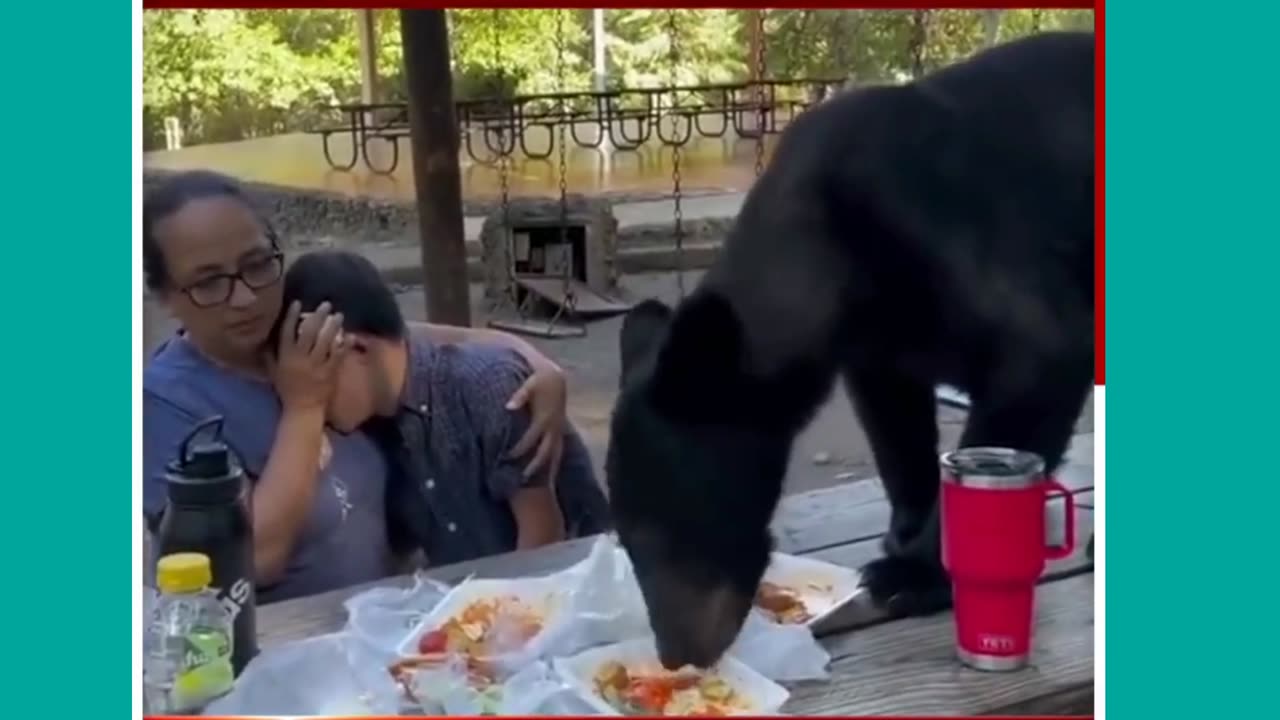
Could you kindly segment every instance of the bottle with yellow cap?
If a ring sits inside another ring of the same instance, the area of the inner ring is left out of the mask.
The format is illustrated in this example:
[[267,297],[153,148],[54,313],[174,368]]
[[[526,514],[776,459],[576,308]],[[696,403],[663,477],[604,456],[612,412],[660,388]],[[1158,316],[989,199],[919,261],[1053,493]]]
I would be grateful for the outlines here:
[[209,586],[212,576],[209,557],[199,553],[176,553],[161,557],[157,565],[156,580],[160,595],[148,624],[144,666],[145,700],[148,714],[181,714],[197,712],[212,700],[228,692],[235,681],[231,660],[233,639],[232,619]]

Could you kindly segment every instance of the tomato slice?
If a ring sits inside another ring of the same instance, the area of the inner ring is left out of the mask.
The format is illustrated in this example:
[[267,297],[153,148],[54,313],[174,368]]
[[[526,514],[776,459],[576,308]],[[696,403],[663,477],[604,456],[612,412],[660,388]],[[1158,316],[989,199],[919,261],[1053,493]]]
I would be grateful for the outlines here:
[[661,681],[649,680],[635,680],[627,694],[629,699],[646,710],[661,712],[671,700],[673,693],[669,684]]
[[420,654],[427,654],[440,653],[446,651],[448,643],[448,634],[441,630],[433,630],[423,634],[419,640],[418,645],[418,650]]

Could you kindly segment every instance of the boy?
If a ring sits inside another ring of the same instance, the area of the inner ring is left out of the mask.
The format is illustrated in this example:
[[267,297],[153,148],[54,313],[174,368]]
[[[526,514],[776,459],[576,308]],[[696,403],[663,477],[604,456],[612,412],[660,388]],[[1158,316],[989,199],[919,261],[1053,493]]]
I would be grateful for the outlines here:
[[530,423],[527,413],[509,411],[505,404],[529,373],[526,363],[514,351],[479,345],[436,345],[408,331],[394,296],[370,261],[351,252],[327,251],[302,255],[285,274],[284,307],[299,303],[301,312],[312,312],[324,302],[342,316],[346,350],[326,412],[329,424],[341,433],[364,429],[377,438],[392,468],[388,484],[388,520],[397,550],[422,549],[431,565],[449,564],[609,530],[608,507],[582,439],[569,427],[566,432],[564,453],[557,477],[525,476],[522,463],[508,452]]

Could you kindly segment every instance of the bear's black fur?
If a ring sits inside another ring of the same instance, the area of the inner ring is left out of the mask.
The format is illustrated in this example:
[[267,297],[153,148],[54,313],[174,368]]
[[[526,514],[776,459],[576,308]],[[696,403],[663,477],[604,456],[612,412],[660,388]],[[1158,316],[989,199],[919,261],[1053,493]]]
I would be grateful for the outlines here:
[[949,605],[949,586],[939,560],[936,384],[947,383],[967,391],[973,403],[961,444],[1016,447],[1040,453],[1052,469],[1060,462],[1093,379],[1094,219],[1094,40],[1091,33],[1048,33],[994,48],[907,85],[856,90],[834,98],[799,117],[785,133],[768,168],[751,189],[725,248],[698,288],[673,312],[655,300],[640,304],[627,316],[622,333],[622,389],[613,416],[607,471],[619,537],[635,565],[664,665],[710,664],[733,642],[747,612],[771,550],[770,518],[778,502],[792,442],[829,394],[836,377],[843,377],[870,442],[893,510],[882,557],[864,568],[864,581],[875,600],[894,614],[928,614]]

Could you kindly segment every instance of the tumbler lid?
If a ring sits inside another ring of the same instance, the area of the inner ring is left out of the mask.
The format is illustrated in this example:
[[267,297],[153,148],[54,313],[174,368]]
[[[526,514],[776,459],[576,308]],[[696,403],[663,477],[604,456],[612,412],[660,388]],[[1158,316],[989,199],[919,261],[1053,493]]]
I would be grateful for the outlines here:
[[967,447],[943,454],[941,460],[944,481],[974,487],[990,489],[1022,489],[1033,486],[1043,481],[1044,461],[1038,454],[1009,448],[987,447]]

